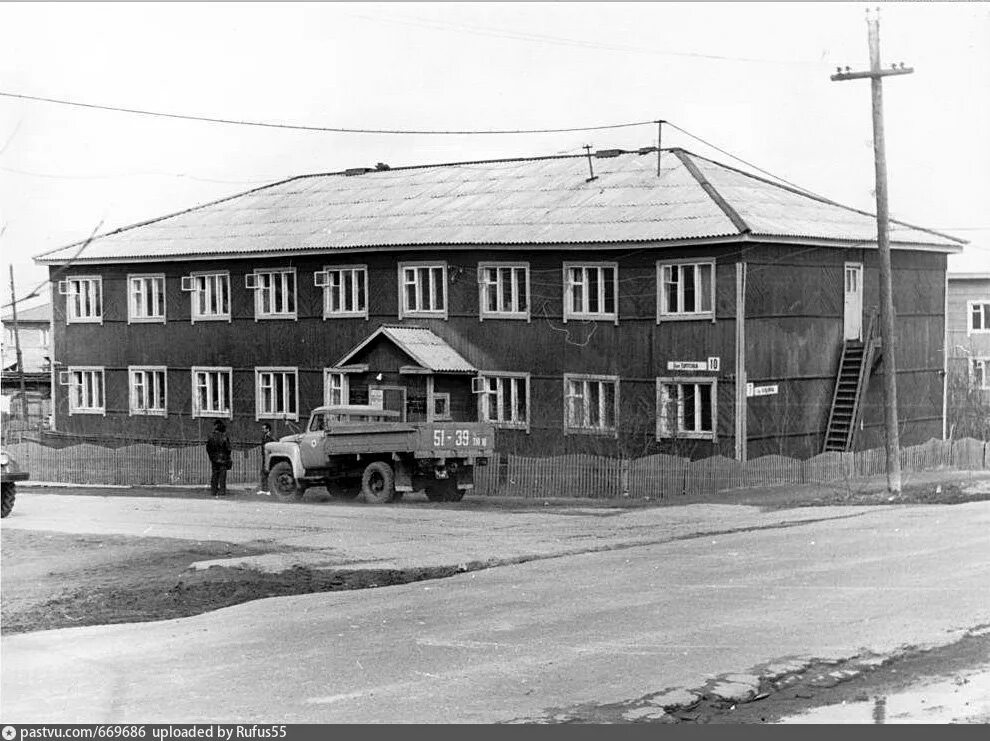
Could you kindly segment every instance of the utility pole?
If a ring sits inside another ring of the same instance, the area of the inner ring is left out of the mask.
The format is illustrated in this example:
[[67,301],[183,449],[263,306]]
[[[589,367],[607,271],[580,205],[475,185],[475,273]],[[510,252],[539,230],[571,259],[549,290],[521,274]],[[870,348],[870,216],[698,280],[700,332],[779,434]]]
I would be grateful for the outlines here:
[[27,399],[24,372],[22,354],[19,339],[19,333],[17,313],[17,303],[15,289],[13,265],[9,265],[11,297],[12,299],[12,324],[15,347],[16,364],[19,377],[21,397],[21,417],[27,419]]
[[882,77],[911,74],[914,68],[905,68],[903,63],[881,70],[879,34],[879,7],[873,17],[867,9],[870,71],[851,73],[848,66],[843,73],[841,68],[829,79],[836,81],[868,78],[871,82],[877,216],[877,238],[880,266],[880,304],[884,402],[885,406],[885,429],[888,491],[896,495],[901,494],[901,477],[897,404],[894,335],[894,314],[892,296],[892,282],[889,240],[887,181],[882,102]]

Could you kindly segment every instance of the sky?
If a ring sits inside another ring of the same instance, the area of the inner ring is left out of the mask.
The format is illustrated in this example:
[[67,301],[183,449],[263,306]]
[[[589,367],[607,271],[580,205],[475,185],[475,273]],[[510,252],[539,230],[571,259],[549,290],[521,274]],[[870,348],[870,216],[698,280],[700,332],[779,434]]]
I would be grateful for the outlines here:
[[[866,4],[860,3],[78,3],[0,3],[0,92],[177,114],[337,128],[422,130],[468,130],[573,128],[665,119],[684,131],[665,126],[662,141],[747,170],[734,156],[798,185],[853,207],[875,211],[869,81],[831,82],[836,66],[868,67]],[[598,131],[516,135],[399,135],[315,132],[199,122],[81,108],[0,96],[0,243],[3,304],[10,300],[8,264],[14,266],[18,299],[47,277],[47,268],[34,264],[32,257],[101,231],[141,221],[291,176],[385,163],[393,166],[577,152],[584,146],[635,148],[656,144],[656,124]],[[990,3],[880,3],[882,60],[913,66],[915,73],[883,82],[891,216],[970,240],[974,260],[990,262]]]

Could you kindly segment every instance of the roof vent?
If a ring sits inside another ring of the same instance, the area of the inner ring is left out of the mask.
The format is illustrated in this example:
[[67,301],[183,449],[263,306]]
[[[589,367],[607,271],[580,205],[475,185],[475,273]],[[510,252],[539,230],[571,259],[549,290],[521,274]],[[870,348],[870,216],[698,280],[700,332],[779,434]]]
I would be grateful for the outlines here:
[[345,176],[353,176],[365,174],[374,171],[374,168],[364,167],[360,167],[356,168],[350,168],[345,170],[344,173]]
[[624,153],[624,150],[620,149],[606,149],[604,150],[598,150],[594,153],[596,158],[611,158],[616,157]]
[[376,165],[375,170],[382,171],[386,171],[391,169],[388,164],[379,161]]

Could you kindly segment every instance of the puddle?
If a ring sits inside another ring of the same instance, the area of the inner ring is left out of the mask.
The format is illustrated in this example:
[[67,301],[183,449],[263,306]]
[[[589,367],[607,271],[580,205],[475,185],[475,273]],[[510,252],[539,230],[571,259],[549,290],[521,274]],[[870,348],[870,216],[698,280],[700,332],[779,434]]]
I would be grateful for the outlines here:
[[926,723],[939,724],[976,722],[983,723],[990,722],[990,666],[982,670],[970,673],[961,673],[955,677],[924,680],[908,689],[875,697],[868,700],[825,706],[791,716],[782,717],[777,723],[788,724],[889,724]]

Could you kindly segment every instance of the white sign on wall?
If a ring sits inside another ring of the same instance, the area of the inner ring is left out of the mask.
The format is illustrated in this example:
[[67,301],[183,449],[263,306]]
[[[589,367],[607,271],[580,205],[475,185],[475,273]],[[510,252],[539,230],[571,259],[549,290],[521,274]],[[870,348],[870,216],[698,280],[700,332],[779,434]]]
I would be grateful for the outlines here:
[[670,371],[704,371],[717,372],[720,368],[720,357],[710,357],[705,361],[668,361],[667,368]]
[[369,406],[373,408],[380,409],[384,409],[384,391],[381,389],[369,389]]
[[747,397],[757,397],[762,396],[777,395],[779,391],[779,384],[773,384],[756,386],[752,383],[747,383],[746,388],[746,393]]

